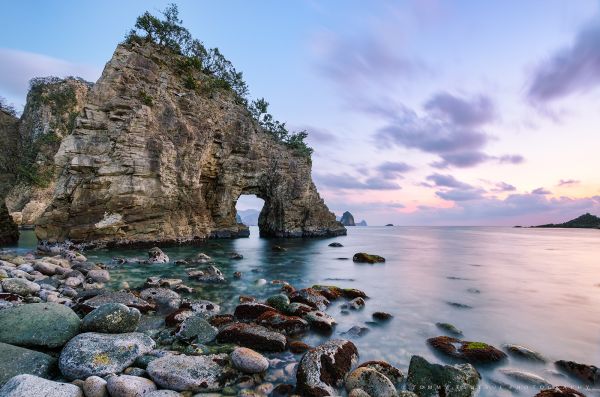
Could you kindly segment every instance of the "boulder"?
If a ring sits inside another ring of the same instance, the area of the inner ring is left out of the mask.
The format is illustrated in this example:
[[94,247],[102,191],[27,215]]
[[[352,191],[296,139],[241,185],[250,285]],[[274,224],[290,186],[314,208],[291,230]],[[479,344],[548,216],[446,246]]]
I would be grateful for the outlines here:
[[393,315],[389,313],[385,312],[377,311],[379,312],[375,312],[372,314],[372,318],[377,321],[383,322],[391,320],[393,317]]
[[584,394],[577,390],[573,389],[569,387],[562,386],[558,386],[553,388],[543,390],[534,396],[537,397],[586,397]]
[[0,342],[16,345],[54,348],[62,346],[79,332],[81,321],[74,311],[68,307],[57,303],[31,303],[0,310]]
[[198,300],[192,302],[189,306],[194,313],[204,316],[205,318],[213,316],[219,313],[221,309],[219,305],[213,302],[206,300]]
[[331,332],[335,326],[336,322],[334,318],[325,313],[321,311],[312,311],[303,315],[303,319],[309,323],[311,327],[318,331],[325,332]]
[[237,319],[244,320],[255,320],[263,314],[267,312],[276,312],[277,310],[271,306],[267,305],[257,302],[246,302],[240,304],[235,308],[234,315]]
[[188,272],[188,276],[193,279],[201,282],[210,283],[223,283],[227,281],[221,270],[214,266],[211,265],[206,268],[202,270],[195,270]]
[[180,339],[188,341],[193,340],[199,344],[205,344],[213,341],[216,337],[219,331],[200,315],[194,315],[184,319],[175,335]]
[[[1,283],[2,289],[5,293],[9,293],[16,294],[22,296],[27,296],[34,295],[38,293],[40,289],[40,285],[36,283],[27,280],[23,278],[4,278]],[[13,270],[13,275],[15,272]]]
[[477,342],[463,341],[456,338],[445,336],[439,336],[427,340],[428,344],[438,351],[452,357],[474,363],[490,363],[499,361],[504,359],[507,357],[505,353],[490,345],[482,342]]
[[347,377],[345,383],[346,390],[350,391],[354,389],[360,389],[372,396],[385,397],[396,397],[397,395],[395,386],[386,376],[373,369],[365,367],[359,367],[350,373]]
[[83,302],[82,309],[86,309],[90,311],[103,305],[109,303],[118,303],[141,310],[140,312],[144,313],[150,310],[154,310],[155,306],[142,299],[141,299],[130,292],[119,291],[117,292],[105,292],[88,299]]
[[234,343],[246,347],[260,351],[270,351],[277,352],[285,350],[286,346],[286,340],[285,336],[277,332],[272,331],[264,327],[259,325],[240,323],[232,323],[222,327],[217,336],[217,340],[221,343]]
[[250,374],[261,373],[265,371],[269,368],[269,361],[261,354],[253,350],[242,347],[237,347],[230,355],[233,366],[242,372]]
[[51,378],[57,371],[57,360],[49,355],[39,352],[3,343],[0,343],[0,387],[10,379],[15,376],[23,374],[35,375],[44,378]]
[[220,354],[218,355],[190,356],[180,355],[168,355],[154,360],[148,364],[147,370],[148,374],[155,383],[163,388],[178,391],[206,392],[217,391],[230,384],[237,378],[235,374],[225,368],[228,358],[226,354]]
[[72,384],[56,382],[32,375],[25,374],[16,376],[9,380],[0,390],[0,397],[32,397],[36,396],[51,397],[84,397],[82,390],[79,387]]
[[110,274],[107,270],[101,269],[94,269],[89,271],[88,270],[87,277],[89,278],[94,282],[106,283],[106,282],[110,281]]
[[168,312],[178,309],[180,306],[182,301],[181,297],[178,293],[167,288],[148,288],[140,291],[140,298],[154,305],[159,311]]
[[137,376],[125,375],[121,375],[117,376],[112,376],[107,379],[107,389],[111,397],[140,397],[145,396],[149,393],[157,390],[156,385],[149,379]]
[[384,361],[369,361],[359,365],[358,368],[368,368],[373,369],[384,375],[395,385],[402,383],[404,379],[404,375],[401,370]]
[[600,385],[600,369],[594,365],[590,365],[578,363],[571,361],[560,360],[555,362],[555,365],[561,370],[567,373],[572,376],[592,385]]
[[139,310],[124,305],[119,303],[107,303],[96,308],[85,316],[82,323],[82,330],[86,332],[113,333],[121,333],[134,332],[137,328],[140,322],[141,314]]
[[109,397],[107,386],[107,381],[101,377],[95,376],[91,376],[86,378],[84,382],[82,387],[84,392],[85,397]]
[[470,364],[462,364],[451,366],[430,363],[420,356],[413,356],[411,359],[408,372],[407,385],[408,390],[414,392],[420,397],[436,397],[440,396],[453,397],[471,397],[475,395],[475,391],[480,378],[480,376],[476,369]]
[[147,353],[153,349],[155,345],[154,341],[146,335],[139,333],[109,334],[93,333],[83,333],[70,340],[61,352],[59,360],[59,367],[64,376],[70,379],[84,379],[90,376],[105,376],[112,373],[119,373],[132,364],[136,358]]
[[353,261],[355,262],[362,263],[368,263],[372,264],[377,263],[381,263],[385,262],[385,258],[382,257],[378,255],[370,254],[362,252],[358,252],[360,253],[356,253],[353,257]]
[[154,247],[148,251],[148,262],[151,263],[167,263],[169,262],[169,258],[161,249],[157,247]]
[[283,294],[279,294],[271,296],[266,300],[266,304],[274,308],[278,311],[282,312],[286,312],[290,304],[290,300],[288,296]]
[[325,310],[330,303],[331,302],[316,290],[311,288],[305,288],[300,290],[297,290],[289,294],[290,301],[295,302],[302,303],[310,306],[318,310]]
[[298,335],[307,332],[309,328],[309,323],[305,320],[296,316],[289,316],[273,311],[269,311],[264,313],[256,319],[256,323],[258,324],[277,331],[282,332],[288,335]]
[[355,345],[351,342],[346,340],[331,340],[311,350],[304,355],[299,364],[296,377],[297,381],[297,393],[303,396],[310,397],[333,396],[339,395],[335,389],[342,386],[345,376],[356,362],[358,358],[358,352]]

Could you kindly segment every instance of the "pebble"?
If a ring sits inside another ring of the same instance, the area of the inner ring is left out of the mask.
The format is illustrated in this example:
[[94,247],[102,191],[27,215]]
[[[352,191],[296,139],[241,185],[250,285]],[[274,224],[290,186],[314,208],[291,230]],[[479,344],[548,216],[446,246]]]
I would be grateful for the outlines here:
[[235,368],[236,368],[243,372],[251,374],[265,372],[269,367],[269,361],[259,353],[251,349],[240,347],[234,350],[231,354],[230,357]]

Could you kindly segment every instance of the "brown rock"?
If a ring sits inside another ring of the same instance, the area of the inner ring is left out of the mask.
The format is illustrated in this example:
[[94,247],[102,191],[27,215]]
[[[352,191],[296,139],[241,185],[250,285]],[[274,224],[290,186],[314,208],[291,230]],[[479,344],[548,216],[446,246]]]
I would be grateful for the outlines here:
[[311,349],[311,346],[301,341],[292,341],[290,342],[289,343],[289,348],[292,353],[297,354],[301,354]]
[[276,312],[276,309],[270,306],[257,302],[249,301],[251,302],[240,303],[236,308],[234,312],[234,316],[238,319],[243,320],[255,320],[263,314],[267,312]]
[[582,364],[571,361],[560,360],[555,362],[556,366],[563,371],[590,384],[595,385],[600,385],[600,369],[593,365]]
[[578,391],[574,389],[568,387],[562,386],[558,386],[553,388],[540,391],[535,397],[585,397],[585,395]]
[[269,311],[264,313],[256,319],[257,324],[282,332],[288,335],[296,335],[304,333],[309,330],[309,323],[305,320],[296,316],[289,316],[273,311]]
[[242,323],[231,323],[221,328],[217,337],[217,341],[221,343],[234,343],[244,347],[260,351],[272,351],[277,352],[285,350],[287,341],[284,335],[270,330],[262,326],[258,325]]
[[319,310],[325,310],[330,303],[331,302],[317,291],[311,288],[305,288],[300,290],[297,290],[289,294],[290,301],[293,302],[303,303],[312,307]]
[[428,344],[437,350],[447,355],[473,363],[487,363],[496,362],[504,359],[507,357],[505,353],[490,345],[480,342],[463,341],[456,338],[445,336],[439,336],[427,340]]

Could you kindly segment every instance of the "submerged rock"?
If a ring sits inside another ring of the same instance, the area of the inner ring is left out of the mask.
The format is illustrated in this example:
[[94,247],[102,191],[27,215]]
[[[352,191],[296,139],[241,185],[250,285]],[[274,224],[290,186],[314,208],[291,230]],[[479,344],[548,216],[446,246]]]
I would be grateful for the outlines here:
[[499,370],[507,377],[516,381],[529,385],[539,387],[551,387],[552,385],[545,379],[535,374],[523,371],[510,368],[503,368]]
[[439,336],[427,340],[428,344],[440,352],[455,358],[462,359],[474,363],[488,363],[500,361],[506,358],[506,354],[492,346],[482,342],[477,342],[463,341],[456,338],[445,336]]
[[161,249],[157,247],[154,247],[148,251],[148,262],[151,263],[167,263],[169,262],[169,258]]
[[337,242],[333,242],[328,245],[330,247],[343,247],[343,245],[341,243]]
[[546,362],[546,360],[541,354],[526,347],[514,344],[506,344],[504,347],[509,354],[514,357],[531,361]]
[[453,325],[449,323],[445,323],[439,322],[435,324],[438,328],[454,336],[461,336],[463,335],[462,331],[457,328]]
[[269,361],[259,353],[253,350],[247,348],[239,347],[232,352],[230,356],[233,366],[243,372],[251,374],[265,372],[269,367]]
[[139,310],[124,305],[119,303],[109,303],[100,306],[85,316],[82,323],[82,330],[88,332],[113,333],[121,333],[134,332],[137,328],[140,322],[141,314]]
[[192,279],[202,282],[211,283],[223,283],[227,281],[221,270],[211,264],[210,266],[203,270],[195,270],[188,272],[188,276]]
[[221,343],[234,343],[246,347],[260,351],[272,351],[276,352],[285,350],[286,344],[286,337],[278,332],[274,332],[262,326],[258,325],[241,323],[231,323],[223,327],[219,332],[216,339]]
[[94,333],[83,333],[70,340],[62,351],[59,360],[59,367],[64,376],[70,379],[84,379],[91,375],[104,376],[113,373],[119,373],[132,364],[136,359],[152,350],[156,344],[151,338],[141,333],[108,334]]
[[384,361],[369,361],[358,365],[359,368],[363,367],[373,369],[381,373],[387,377],[394,385],[400,384],[404,379],[404,375],[401,370]]
[[537,397],[586,397],[584,394],[577,390],[568,387],[562,386],[558,386],[553,388],[543,390],[534,396]]
[[235,380],[236,376],[227,375],[224,370],[224,366],[228,362],[227,355],[222,354],[218,355],[193,356],[177,355],[168,355],[154,360],[148,364],[147,371],[151,379],[162,388],[178,391],[207,392],[214,391],[218,391]]
[[307,352],[301,360],[299,364],[296,377],[297,379],[297,393],[303,396],[309,397],[334,396],[337,394],[335,389],[341,386],[346,375],[358,359],[358,352],[355,345],[351,342],[346,340],[331,340]]
[[44,378],[51,378],[57,370],[57,361],[55,358],[43,353],[3,343],[0,343],[0,387],[11,378],[17,375],[26,374],[35,375]]
[[72,384],[55,382],[32,375],[25,374],[16,376],[9,380],[0,390],[0,396],[5,397],[32,397],[36,396],[51,397],[83,397],[83,392],[79,387]]
[[0,311],[0,342],[24,346],[34,346],[54,348],[62,346],[79,332],[81,321],[72,309],[64,305],[53,303],[35,303],[11,307]]
[[461,364],[452,366],[448,365],[433,364],[419,356],[413,356],[411,359],[408,372],[407,383],[408,390],[414,392],[421,397],[436,397],[440,396],[453,397],[473,397],[480,377],[476,369],[470,364]]
[[571,361],[560,360],[555,362],[555,365],[561,370],[583,381],[593,385],[600,385],[600,369],[593,365],[582,364]]
[[377,320],[378,321],[388,321],[392,319],[393,317],[393,315],[389,313],[385,312],[374,312],[372,315],[373,319]]
[[385,258],[382,257],[378,255],[371,254],[360,252],[361,253],[357,253],[353,256],[353,260],[354,262],[363,263],[368,263],[372,264],[377,263],[381,263],[385,262]]

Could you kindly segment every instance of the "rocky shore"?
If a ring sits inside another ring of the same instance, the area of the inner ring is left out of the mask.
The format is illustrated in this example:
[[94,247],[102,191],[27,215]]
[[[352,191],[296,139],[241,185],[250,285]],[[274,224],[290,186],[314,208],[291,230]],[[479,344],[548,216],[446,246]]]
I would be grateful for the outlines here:
[[[330,285],[293,286],[283,280],[272,280],[270,284],[282,287],[280,292],[262,301],[250,296],[242,296],[232,313],[223,312],[220,302],[190,298],[192,289],[183,279],[149,277],[142,288],[132,289],[125,283],[115,290],[108,287],[113,269],[118,269],[125,260],[117,257],[110,263],[91,263],[82,253],[68,248],[19,255],[6,251],[0,257],[0,397],[45,395],[50,397],[209,396],[350,396],[354,397],[437,396],[467,397],[476,395],[481,381],[479,366],[499,365],[514,359],[542,363],[547,361],[541,354],[519,345],[509,345],[498,348],[483,342],[463,340],[461,331],[448,323],[438,323],[440,330],[453,336],[439,336],[422,341],[449,360],[450,364],[431,362],[418,355],[412,356],[406,374],[386,361],[361,361],[360,352],[352,340],[369,328],[356,326],[341,335],[349,339],[340,339],[335,331],[336,321],[328,309],[333,301],[341,301],[342,313],[349,315],[368,309],[370,304],[367,291]],[[199,253],[194,257],[175,263],[159,248],[152,248],[138,266],[151,266],[158,263],[187,266],[190,279],[208,284],[223,283],[227,278],[244,279],[243,274],[223,275],[209,256]],[[498,374],[519,384],[538,389],[536,396],[584,396],[582,391],[551,384],[540,376],[517,369],[501,367]],[[560,360],[555,367],[585,385],[600,385],[600,370],[594,366]],[[398,320],[390,313],[372,312],[372,326]],[[314,332],[326,338],[322,345],[310,346],[304,340]],[[509,390],[511,386],[497,380],[498,387]],[[358,257],[380,257],[362,252]]]

